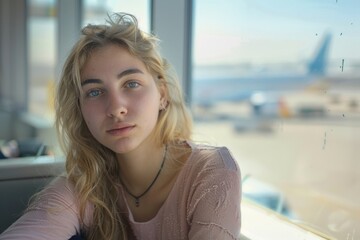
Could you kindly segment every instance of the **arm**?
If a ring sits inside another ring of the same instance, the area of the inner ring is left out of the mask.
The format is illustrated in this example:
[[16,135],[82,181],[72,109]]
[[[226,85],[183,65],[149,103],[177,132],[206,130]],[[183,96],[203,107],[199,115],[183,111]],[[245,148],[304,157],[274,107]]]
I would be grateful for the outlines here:
[[0,235],[0,240],[33,239],[41,240],[42,239],[64,240],[68,239],[77,232],[79,232],[79,224],[77,207],[75,203],[74,192],[64,177],[59,177],[37,196],[36,199],[21,217]]
[[[233,168],[214,166],[209,168],[209,166],[204,167],[199,173],[194,185],[196,186],[192,195],[190,206],[190,211],[188,215],[190,226],[189,239],[202,239],[206,240],[217,239],[227,240],[234,239],[238,239],[240,235],[241,217],[240,209],[241,195],[241,181],[240,172],[235,162],[234,163],[235,169]],[[219,155],[232,158],[226,149],[226,153],[223,152]],[[219,150],[224,152],[224,149]]]

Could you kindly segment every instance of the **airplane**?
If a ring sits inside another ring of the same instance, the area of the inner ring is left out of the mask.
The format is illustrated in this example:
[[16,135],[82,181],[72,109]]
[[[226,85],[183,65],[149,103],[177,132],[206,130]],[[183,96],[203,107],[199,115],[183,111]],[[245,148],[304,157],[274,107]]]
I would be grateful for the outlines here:
[[[199,77],[194,80],[192,91],[192,104],[203,109],[208,109],[222,102],[231,102],[229,103],[248,101],[255,116],[263,116],[267,105],[284,107],[284,104],[281,100],[281,94],[299,90],[307,87],[314,83],[326,74],[327,62],[331,39],[331,34],[325,34],[323,39],[312,60],[307,63],[307,71],[300,73],[283,73],[275,75],[265,74],[267,75],[260,75],[258,74],[249,76],[229,77]],[[283,109],[282,113],[285,116],[290,113]]]

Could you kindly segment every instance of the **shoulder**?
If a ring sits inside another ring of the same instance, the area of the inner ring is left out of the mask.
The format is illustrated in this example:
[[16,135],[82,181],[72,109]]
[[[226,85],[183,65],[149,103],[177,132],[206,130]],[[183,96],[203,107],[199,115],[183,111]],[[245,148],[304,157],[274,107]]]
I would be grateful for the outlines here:
[[[74,185],[66,176],[62,175],[57,177],[40,192],[35,198],[33,204],[30,205],[29,210],[46,210],[56,214],[62,212],[60,213],[69,214],[75,216],[79,221],[80,217],[80,211],[79,196],[76,191]],[[87,202],[85,207],[84,218],[81,222],[88,226],[92,220],[93,208],[91,204]]]
[[228,186],[233,185],[234,189],[240,187],[241,183],[241,173],[238,164],[231,153],[227,147],[222,147],[203,145],[196,145],[192,144],[192,153],[189,159],[188,159],[186,172],[184,177],[188,179],[186,180],[191,183],[191,188],[197,188],[201,186],[206,188],[210,185],[216,185],[220,183],[228,185]]
[[187,210],[187,221],[191,228],[190,236],[199,236],[210,231],[216,239],[225,239],[228,235],[237,236],[239,231],[241,221],[240,214],[241,190],[241,178],[240,169],[236,161],[230,152],[228,148],[224,147],[196,145],[195,144],[192,157],[189,162],[190,169],[187,181],[191,182],[188,193]]
[[51,189],[63,192],[64,193],[66,192],[74,194],[74,187],[73,185],[65,175],[61,175],[53,179],[53,181],[45,188],[47,189]]
[[192,144],[193,152],[191,156],[191,161],[194,166],[198,168],[215,169],[223,171],[238,172],[240,173],[240,170],[238,164],[233,156],[227,147],[222,146],[220,147],[216,146],[204,145]]
[[53,179],[54,180],[50,182],[43,191],[45,193],[49,193],[49,192],[61,194],[61,195],[66,197],[69,198],[75,198],[75,193],[74,186],[68,179],[64,174]]
[[51,182],[40,192],[36,196],[35,201],[33,207],[39,207],[46,208],[58,207],[60,206],[68,208],[77,213],[76,202],[76,196],[74,188],[72,183],[64,176],[58,176]]

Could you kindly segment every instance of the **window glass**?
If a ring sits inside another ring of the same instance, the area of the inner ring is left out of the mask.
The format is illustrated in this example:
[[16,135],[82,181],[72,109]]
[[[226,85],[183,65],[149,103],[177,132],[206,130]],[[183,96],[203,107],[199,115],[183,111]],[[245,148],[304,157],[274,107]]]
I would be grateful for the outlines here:
[[56,16],[56,0],[28,0],[28,19],[27,24],[28,32],[28,36],[29,82],[30,89],[29,90],[29,111],[33,114],[45,117],[51,117],[53,110],[53,88],[55,80],[55,69],[56,47],[56,29],[57,25]]
[[134,0],[130,1],[108,0],[103,1],[95,0],[84,0],[84,8],[83,25],[87,25],[89,23],[93,24],[98,23],[105,23],[105,19],[107,18],[107,14],[111,15],[110,14],[118,12],[124,12],[132,14],[136,16],[139,23],[140,28],[146,32],[150,32],[150,0]]
[[195,139],[213,144],[228,146],[239,163],[243,177],[243,193],[245,198],[279,213],[294,222],[338,239],[351,239],[359,236],[360,226],[360,161],[360,43],[360,17],[358,13],[360,2],[356,0],[335,1],[306,0],[302,1],[288,0],[251,1],[241,0],[194,0],[192,108],[195,118]]

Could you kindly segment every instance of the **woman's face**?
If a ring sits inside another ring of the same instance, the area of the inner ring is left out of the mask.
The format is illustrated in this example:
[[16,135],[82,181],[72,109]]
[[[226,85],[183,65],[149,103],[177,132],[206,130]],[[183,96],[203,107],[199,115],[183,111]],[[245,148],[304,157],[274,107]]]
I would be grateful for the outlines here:
[[81,72],[81,82],[83,95],[80,99],[80,103],[82,114],[91,133],[100,143],[117,153],[126,153],[135,149],[142,144],[150,144],[149,138],[157,122],[161,103],[163,99],[153,77],[147,70],[143,62],[129,53],[126,49],[116,45],[111,44],[95,50],[87,61]]

